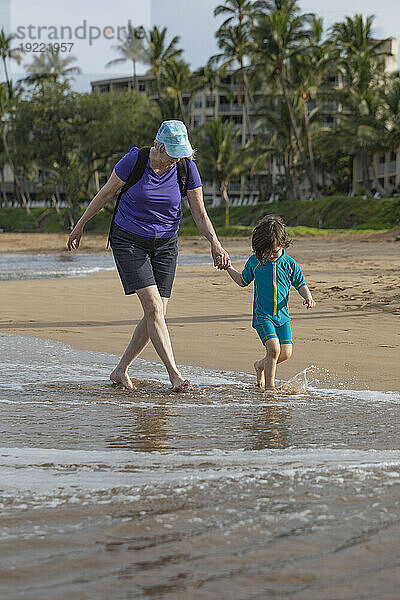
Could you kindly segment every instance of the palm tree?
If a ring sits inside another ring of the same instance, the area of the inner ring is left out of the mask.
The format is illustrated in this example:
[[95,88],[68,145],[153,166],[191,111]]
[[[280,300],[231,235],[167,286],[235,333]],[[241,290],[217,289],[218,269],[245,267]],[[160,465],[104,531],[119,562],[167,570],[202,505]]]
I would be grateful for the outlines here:
[[66,80],[75,74],[79,74],[82,70],[78,67],[74,66],[69,66],[77,59],[71,55],[65,58],[60,58],[60,53],[48,50],[45,52],[40,54],[39,57],[33,54],[33,61],[29,64],[25,65],[26,72],[30,74],[25,80],[30,83],[34,84],[39,83],[43,86],[44,81],[53,81],[57,82],[61,79]]
[[2,83],[0,83],[0,122],[1,134],[6,160],[13,174],[14,181],[22,203],[27,213],[30,214],[30,209],[24,192],[20,183],[16,169],[13,160],[11,156],[7,139],[7,135],[9,126],[10,115],[15,105],[14,103],[13,92],[10,96],[8,85],[7,87]]
[[382,118],[385,122],[388,130],[387,139],[388,148],[395,151],[400,147],[400,83],[399,74],[396,74],[382,90],[385,109]]
[[251,45],[249,28],[248,23],[240,23],[242,24],[225,27],[221,27],[216,34],[218,45],[222,52],[210,58],[211,64],[217,64],[221,63],[221,69],[232,68],[238,81],[237,96],[238,104],[243,107],[242,145],[244,145],[246,140],[246,129],[252,138],[253,134],[249,117],[248,104],[248,86],[246,74],[246,58],[249,54]]
[[[194,74],[194,76],[197,82],[197,89],[208,89],[211,96],[214,97],[214,92],[222,92],[226,97],[230,98],[233,96],[231,88],[222,82],[221,80],[225,75],[225,70],[221,68],[214,68],[209,61],[205,66],[198,69]],[[214,118],[216,119],[218,115],[218,104],[217,99],[215,96],[214,109]]]
[[19,65],[22,59],[22,51],[18,48],[11,48],[12,41],[16,38],[16,34],[10,34],[6,36],[3,26],[0,31],[0,54],[3,65],[4,70],[8,89],[10,98],[12,95],[12,88],[11,83],[8,72],[7,65],[7,60],[15,60]]
[[[253,155],[252,172],[263,171],[271,171],[271,164],[274,159],[277,166],[282,164],[284,172],[286,199],[292,201],[298,197],[297,182],[294,176],[294,170],[296,154],[296,143],[286,103],[282,95],[269,94],[263,97],[262,105],[258,109],[256,116],[254,141],[249,148],[249,152]],[[274,179],[271,185],[274,189]]]
[[336,97],[342,103],[344,110],[338,117],[336,144],[340,139],[351,154],[360,154],[363,177],[363,184],[367,195],[372,195],[371,184],[371,174],[376,188],[382,194],[386,193],[377,179],[373,157],[374,152],[386,149],[385,140],[387,133],[386,123],[381,119],[382,107],[380,94],[386,83],[387,76],[383,75],[384,58],[387,53],[382,48],[386,40],[374,40],[372,36],[372,26],[374,17],[370,16],[365,18],[361,15],[355,15],[354,18],[346,17],[345,21],[336,23],[331,27],[330,40],[336,45],[338,52],[338,64],[343,80],[343,89],[336,90]]
[[301,110],[311,175],[314,183],[314,189],[317,186],[314,153],[312,137],[312,121],[317,118],[324,108],[324,102],[332,100],[332,94],[326,85],[329,76],[337,72],[337,49],[328,41],[322,42],[323,28],[322,18],[313,17],[311,24],[311,35],[309,41],[309,47],[303,51],[292,56],[289,65],[290,84],[293,90],[293,96],[297,96]]
[[186,124],[187,116],[183,99],[183,92],[189,93],[189,102],[193,95],[195,88],[191,75],[192,75],[188,64],[181,60],[174,58],[172,58],[165,62],[164,73],[164,84],[165,90],[168,96],[173,99],[176,98],[178,102],[180,114],[182,121]]
[[228,17],[221,25],[216,33],[217,42],[221,53],[210,58],[210,64],[217,64],[221,62],[221,68],[233,68],[238,81],[237,99],[239,105],[243,105],[242,130],[242,145],[244,145],[246,140],[246,128],[252,139],[253,135],[251,123],[249,117],[249,86],[247,78],[248,60],[251,50],[252,43],[250,32],[250,27],[253,14],[253,3],[248,0],[224,0],[224,4],[217,6],[214,11],[214,16],[227,15]]
[[223,23],[221,27],[227,27],[231,25],[233,20],[237,20],[241,24],[246,17],[251,17],[253,10],[253,3],[249,0],[224,0],[224,5],[218,5],[214,10],[214,16],[227,15],[228,17]]
[[201,170],[206,173],[208,178],[214,180],[218,183],[221,195],[225,205],[225,227],[229,228],[229,210],[230,202],[228,192],[228,186],[231,179],[240,175],[247,167],[242,149],[237,143],[241,132],[236,128],[234,123],[230,121],[222,121],[220,116],[217,120],[210,121],[198,128],[195,133],[195,138],[196,144],[199,150],[199,161]]
[[151,65],[150,72],[155,75],[158,95],[160,99],[162,95],[161,84],[161,78],[167,61],[171,59],[179,57],[183,50],[176,47],[179,41],[179,36],[174,36],[167,46],[166,44],[167,28],[165,27],[161,30],[155,25],[152,30],[147,33],[147,47],[145,52],[146,58],[146,62]]
[[382,51],[382,47],[387,40],[376,40],[373,38],[372,31],[373,22],[375,17],[371,15],[364,18],[362,14],[357,14],[353,17],[347,16],[343,22],[336,22],[330,29],[330,39],[336,43],[341,52],[341,57],[344,59],[348,58],[353,59],[355,55],[366,54],[376,57],[383,57],[386,53]]
[[121,44],[113,46],[111,47],[121,55],[121,57],[110,61],[106,64],[106,68],[129,61],[132,61],[133,73],[133,77],[132,81],[134,89],[137,89],[137,85],[136,66],[137,62],[145,62],[146,56],[144,41],[146,34],[145,30],[143,26],[135,27],[129,22],[127,30],[124,31],[124,36]]
[[274,0],[274,2],[267,3],[271,8],[270,12],[261,11],[257,14],[253,28],[254,44],[254,51],[253,60],[257,69],[265,71],[267,77],[272,79],[280,85],[287,107],[299,154],[309,182],[312,195],[315,197],[319,194],[312,174],[301,137],[299,124],[296,118],[294,107],[294,101],[290,94],[289,86],[290,78],[289,65],[292,58],[309,47],[309,40],[312,34],[310,27],[314,14],[299,14],[299,8],[296,0]]

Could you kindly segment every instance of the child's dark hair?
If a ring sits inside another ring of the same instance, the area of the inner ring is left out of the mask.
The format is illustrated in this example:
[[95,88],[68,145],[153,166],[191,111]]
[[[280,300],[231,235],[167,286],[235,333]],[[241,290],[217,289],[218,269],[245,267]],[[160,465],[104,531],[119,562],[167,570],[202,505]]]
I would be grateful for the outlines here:
[[265,215],[258,223],[253,231],[252,238],[252,248],[256,256],[260,263],[264,264],[265,258],[269,256],[274,247],[279,246],[286,249],[292,242],[286,230],[283,220],[278,215]]

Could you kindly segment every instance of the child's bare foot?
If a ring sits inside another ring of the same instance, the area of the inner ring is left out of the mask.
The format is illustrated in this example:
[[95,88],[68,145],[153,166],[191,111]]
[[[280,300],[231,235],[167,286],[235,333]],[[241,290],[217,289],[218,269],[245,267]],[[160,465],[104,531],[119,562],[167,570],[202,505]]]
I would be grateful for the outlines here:
[[270,387],[265,387],[265,393],[269,395],[273,395],[279,390],[274,386],[268,386]]
[[180,392],[188,390],[190,388],[190,384],[189,380],[183,380],[173,385],[173,386],[172,390],[175,392]]
[[264,366],[264,360],[259,360],[254,363],[254,367],[256,372],[257,380],[257,387],[260,389],[264,389],[265,385]]
[[129,376],[126,371],[125,371],[120,368],[116,367],[110,375],[110,379],[112,383],[123,387],[129,390],[134,390],[135,388]]

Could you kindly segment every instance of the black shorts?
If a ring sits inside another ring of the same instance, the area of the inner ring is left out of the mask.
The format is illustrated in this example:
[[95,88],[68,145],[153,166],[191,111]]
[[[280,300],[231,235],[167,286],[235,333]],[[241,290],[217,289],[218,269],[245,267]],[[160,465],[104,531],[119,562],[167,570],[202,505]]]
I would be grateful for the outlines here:
[[120,227],[114,222],[110,242],[114,258],[125,294],[133,294],[138,290],[149,286],[156,285],[162,297],[170,298],[175,273],[178,253],[177,242],[177,234],[168,238],[148,238],[130,232]]

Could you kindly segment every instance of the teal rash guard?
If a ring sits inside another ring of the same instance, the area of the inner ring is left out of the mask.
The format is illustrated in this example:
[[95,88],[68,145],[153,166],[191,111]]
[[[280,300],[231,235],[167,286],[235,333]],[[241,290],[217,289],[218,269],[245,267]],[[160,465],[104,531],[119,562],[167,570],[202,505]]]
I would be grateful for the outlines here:
[[247,261],[241,275],[241,281],[244,286],[248,285],[254,280],[253,318],[252,327],[258,327],[263,321],[270,320],[277,326],[281,326],[290,321],[288,309],[289,291],[292,284],[298,291],[302,286],[306,285],[302,271],[297,262],[283,250],[281,257],[274,261],[266,260],[264,265],[260,263],[254,254]]

